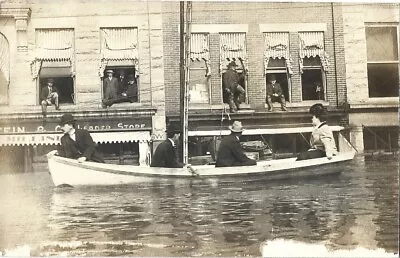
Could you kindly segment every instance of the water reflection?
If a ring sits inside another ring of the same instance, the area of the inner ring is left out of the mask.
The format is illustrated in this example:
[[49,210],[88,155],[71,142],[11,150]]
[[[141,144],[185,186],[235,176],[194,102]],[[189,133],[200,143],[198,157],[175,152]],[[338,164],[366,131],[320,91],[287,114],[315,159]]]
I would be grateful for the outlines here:
[[[28,216],[22,215],[11,222],[1,212],[2,224],[9,230],[14,229],[12,241],[19,245],[36,243],[34,255],[102,256],[260,256],[260,246],[262,242],[280,239],[291,239],[305,243],[323,243],[331,249],[338,249],[359,247],[372,248],[381,247],[393,252],[397,250],[397,220],[398,186],[396,162],[385,163],[385,170],[381,165],[358,159],[348,166],[345,174],[325,178],[272,182],[260,182],[227,184],[211,182],[197,182],[192,184],[168,185],[153,184],[115,187],[61,188],[54,189],[49,185],[44,184],[27,192],[28,180],[12,181],[8,180],[9,188],[17,189],[2,196],[8,204],[7,209],[17,208],[16,199],[30,207],[40,204],[40,209]],[[24,235],[30,221],[35,221],[37,231]],[[4,233],[0,239],[0,248],[5,245]],[[33,175],[29,178],[30,184],[36,180]]]

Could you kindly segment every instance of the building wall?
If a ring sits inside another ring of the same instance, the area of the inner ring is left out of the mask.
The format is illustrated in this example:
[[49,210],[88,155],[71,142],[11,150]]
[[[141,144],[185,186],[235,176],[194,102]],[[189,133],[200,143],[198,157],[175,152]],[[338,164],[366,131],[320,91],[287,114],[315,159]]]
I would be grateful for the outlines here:
[[[211,96],[213,105],[222,105],[221,86],[221,79],[219,71],[219,32],[226,32],[226,25],[232,25],[242,28],[246,34],[248,65],[248,95],[250,107],[257,109],[265,109],[265,82],[263,54],[264,48],[263,28],[269,26],[277,30],[281,27],[283,31],[290,30],[290,40],[291,56],[293,60],[292,91],[292,103],[301,103],[301,90],[300,86],[301,74],[299,68],[298,47],[299,43],[298,31],[306,31],[321,25],[327,29],[324,31],[325,49],[329,56],[330,69],[327,75],[327,100],[330,106],[337,107],[346,101],[346,88],[343,69],[344,57],[342,53],[343,41],[341,37],[341,5],[326,3],[273,3],[251,2],[246,3],[236,2],[192,2],[192,25],[203,25],[204,30],[214,29],[210,33],[211,77]],[[164,51],[166,95],[166,108],[168,113],[173,114],[179,110],[179,60],[179,2],[163,2],[164,20],[163,26],[164,32]],[[333,30],[332,11],[335,16],[335,36],[337,40],[333,42]],[[342,66],[335,71],[335,65]],[[334,48],[338,54],[334,57]]]
[[74,28],[74,54],[76,70],[75,79],[75,105],[66,106],[63,111],[72,110],[76,111],[99,110],[102,96],[102,80],[98,74],[100,62],[100,27],[138,27],[139,70],[140,85],[139,89],[140,103],[135,103],[125,108],[132,110],[139,110],[143,107],[152,107],[157,109],[157,113],[153,118],[155,134],[164,135],[165,122],[163,49],[161,3],[134,2],[127,0],[121,0],[110,3],[105,1],[82,1],[78,0],[56,1],[37,0],[29,1],[21,1],[17,4],[10,0],[2,1],[1,8],[30,8],[30,16],[27,21],[26,37],[27,49],[22,52],[16,52],[17,41],[15,20],[7,17],[0,19],[7,21],[6,26],[1,27],[1,31],[5,31],[11,47],[12,57],[12,71],[9,90],[9,107],[23,111],[25,109],[29,110],[36,106],[39,111],[38,98],[40,84],[32,77],[30,65],[34,58],[35,42],[35,30],[43,28],[53,29],[58,28]]
[[365,23],[382,24],[399,24],[399,17],[400,13],[398,4],[386,4],[382,3],[368,4],[361,4],[347,3],[342,6],[343,12],[343,26],[346,69],[347,96],[350,107],[349,123],[351,130],[351,140],[358,150],[364,150],[362,126],[399,126],[398,114],[399,98],[393,97],[369,98],[367,66],[367,56]]

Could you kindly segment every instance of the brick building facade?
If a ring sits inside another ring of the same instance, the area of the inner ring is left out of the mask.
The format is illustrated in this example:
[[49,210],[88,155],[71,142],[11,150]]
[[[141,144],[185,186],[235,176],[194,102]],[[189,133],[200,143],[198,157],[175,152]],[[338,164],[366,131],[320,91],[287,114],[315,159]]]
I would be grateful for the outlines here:
[[[309,107],[315,103],[323,103],[329,111],[329,124],[347,126],[347,116],[345,110],[347,101],[346,96],[345,65],[343,41],[342,6],[337,3],[310,3],[224,2],[192,2],[191,40],[189,92],[190,96],[189,114],[189,135],[197,135],[190,130],[205,130],[216,136],[221,129],[226,129],[229,123],[237,119],[242,121],[247,128],[280,128],[310,126]],[[172,122],[179,120],[179,42],[179,2],[164,2],[163,7],[163,23],[165,82],[165,102],[167,114]],[[242,111],[228,116],[223,112],[228,106],[224,101],[222,86],[222,78],[229,61],[235,61],[238,66],[238,71],[244,78],[242,82],[246,89],[246,102],[241,105]],[[267,112],[266,97],[266,80],[270,74],[274,74],[282,85],[287,103],[288,112],[279,112],[276,105],[274,112]],[[268,141],[277,142],[298,151],[300,147],[292,146],[304,140],[291,136],[269,137]],[[321,83],[322,91],[320,97],[315,94],[315,82]],[[200,140],[193,137],[192,141]]]

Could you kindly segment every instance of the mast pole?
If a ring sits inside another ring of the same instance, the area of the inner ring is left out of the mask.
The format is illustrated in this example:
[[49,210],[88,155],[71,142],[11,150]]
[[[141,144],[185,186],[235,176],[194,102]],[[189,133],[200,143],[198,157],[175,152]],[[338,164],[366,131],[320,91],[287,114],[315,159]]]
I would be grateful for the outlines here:
[[191,50],[190,47],[191,30],[192,14],[192,2],[188,0],[186,10],[186,23],[185,46],[185,58],[184,62],[185,66],[184,76],[185,74],[184,93],[184,108],[183,131],[183,163],[188,164],[188,126],[189,114],[188,116],[189,110],[189,87],[190,55]]
[[[185,6],[184,8],[185,3],[184,1],[180,1],[180,106],[179,104],[180,110],[180,126],[182,130],[183,133],[184,129],[184,108],[185,76],[185,63],[184,65],[185,54],[184,49],[185,51],[184,37],[185,21],[184,16],[185,10],[184,12]],[[183,154],[184,144],[182,140],[180,143],[180,150],[182,150],[182,154]],[[184,137],[181,138],[184,139]]]

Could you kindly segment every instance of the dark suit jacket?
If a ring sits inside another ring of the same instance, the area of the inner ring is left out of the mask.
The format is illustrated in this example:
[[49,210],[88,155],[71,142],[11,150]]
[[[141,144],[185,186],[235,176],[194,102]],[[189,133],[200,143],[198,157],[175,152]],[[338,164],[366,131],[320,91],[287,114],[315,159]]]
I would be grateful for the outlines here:
[[235,136],[231,134],[223,138],[221,142],[218,150],[217,155],[216,167],[242,166],[256,165],[256,161],[247,157],[244,153],[242,146],[241,147],[240,142]]
[[273,86],[272,84],[268,82],[266,86],[266,91],[267,95],[273,95],[275,93],[279,95],[277,96],[281,96],[283,94],[282,89],[280,84],[276,82]]
[[103,157],[96,149],[96,145],[92,138],[87,130],[75,129],[76,142],[70,138],[68,134],[64,134],[61,138],[61,145],[58,151],[58,154],[63,157],[75,159],[85,156],[89,162],[90,161],[105,163]]
[[116,78],[114,77],[110,80],[108,77],[103,80],[104,94],[104,99],[114,99],[118,97],[119,87],[119,80]]
[[168,139],[164,141],[157,147],[157,148],[153,156],[151,164],[151,167],[157,167],[176,168],[182,168],[183,164],[182,163],[178,163],[176,155],[176,150],[169,139]]
[[239,83],[239,77],[238,73],[235,70],[229,69],[224,73],[223,77],[224,87],[230,89],[232,93],[235,93]]
[[[46,100],[49,94],[49,90],[48,86],[44,86],[46,87],[43,87],[40,95],[40,100],[43,101],[41,100]],[[57,89],[54,85],[52,88],[52,92],[57,92],[55,93],[59,94]]]

